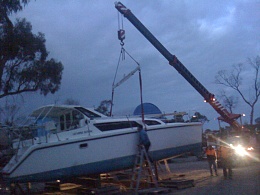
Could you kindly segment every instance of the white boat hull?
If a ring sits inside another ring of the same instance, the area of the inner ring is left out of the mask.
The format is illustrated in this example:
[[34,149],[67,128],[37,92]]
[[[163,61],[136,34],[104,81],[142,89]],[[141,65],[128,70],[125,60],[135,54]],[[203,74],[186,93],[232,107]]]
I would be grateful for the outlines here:
[[[19,158],[18,162],[15,162],[15,156],[3,170],[4,178],[11,182],[28,182],[60,180],[72,177],[83,176],[108,172],[130,168],[133,166],[139,139],[136,129],[125,131],[113,131],[98,135],[88,136],[80,138],[50,143],[44,143],[33,145]],[[158,128],[149,128],[147,131],[151,142],[150,155],[155,161],[188,152],[200,153],[201,149],[201,123],[181,123],[179,124],[171,124]]]

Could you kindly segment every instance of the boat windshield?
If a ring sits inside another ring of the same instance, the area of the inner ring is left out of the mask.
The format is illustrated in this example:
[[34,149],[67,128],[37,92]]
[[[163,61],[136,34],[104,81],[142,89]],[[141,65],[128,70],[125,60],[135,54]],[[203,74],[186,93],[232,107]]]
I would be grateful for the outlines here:
[[74,107],[81,112],[89,118],[91,119],[95,118],[99,118],[102,116],[100,115],[99,115],[93,112],[82,107]]

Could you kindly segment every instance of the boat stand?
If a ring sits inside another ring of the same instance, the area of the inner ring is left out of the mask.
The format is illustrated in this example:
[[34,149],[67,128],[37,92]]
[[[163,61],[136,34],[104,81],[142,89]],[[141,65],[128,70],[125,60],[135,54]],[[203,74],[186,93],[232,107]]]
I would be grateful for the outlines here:
[[14,183],[10,184],[10,194],[13,195],[19,194],[24,195],[30,194],[31,184],[32,183],[26,183],[26,190],[23,188],[22,187],[20,183]]
[[[175,179],[171,178],[172,173],[168,164],[168,160],[182,156],[186,154],[187,153],[185,153],[173,157],[161,160],[160,162],[163,162],[165,167],[165,170],[162,168],[160,163],[157,163],[157,164],[160,168],[161,171],[169,175],[169,178],[167,179],[162,179],[159,181],[159,185],[162,187],[171,188],[183,189],[185,188],[194,187],[195,186],[195,182],[194,179],[190,179],[176,178]],[[184,176],[186,175],[181,175]]]

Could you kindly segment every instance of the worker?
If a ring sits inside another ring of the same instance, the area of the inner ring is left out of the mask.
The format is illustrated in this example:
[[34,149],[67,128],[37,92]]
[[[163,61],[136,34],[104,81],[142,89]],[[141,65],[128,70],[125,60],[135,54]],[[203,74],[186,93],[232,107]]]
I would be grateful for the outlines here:
[[232,163],[233,153],[233,149],[231,147],[222,145],[219,150],[220,150],[219,154],[220,154],[221,163],[223,170],[224,179],[228,179],[226,178],[232,179]]
[[211,176],[213,176],[213,172],[212,168],[214,169],[216,177],[217,176],[218,176],[217,170],[216,161],[217,158],[215,149],[210,145],[209,145],[206,150],[206,153],[209,166]]
[[139,144],[144,146],[145,149],[150,161],[152,162],[152,160],[148,152],[149,152],[149,150],[151,143],[147,133],[145,129],[140,126],[139,125],[137,129],[139,133]]
[[146,152],[148,152],[150,147],[151,143],[146,131],[140,126],[139,125],[137,129],[139,133],[139,142],[140,140],[139,144],[144,146],[146,150]]

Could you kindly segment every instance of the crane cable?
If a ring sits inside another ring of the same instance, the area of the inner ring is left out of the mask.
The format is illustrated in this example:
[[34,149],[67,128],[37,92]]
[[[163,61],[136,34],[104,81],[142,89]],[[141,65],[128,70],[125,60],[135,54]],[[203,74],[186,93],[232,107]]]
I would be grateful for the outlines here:
[[[125,32],[123,22],[123,15],[118,12],[118,38],[121,42],[120,45],[123,46],[124,44],[123,40],[125,39]],[[121,23],[120,21],[121,19]]]
[[[123,46],[124,46],[124,42],[123,41],[125,38],[125,31],[123,28],[123,15],[118,12],[118,39],[121,41],[120,46],[121,44],[121,49],[115,74],[112,87],[112,96],[111,101],[110,116],[112,116],[112,108],[113,106],[115,82],[119,66],[120,62],[121,61],[125,60],[125,54],[126,54],[137,64],[139,72],[139,80],[140,92],[141,110],[142,121],[144,124],[144,112],[143,103],[142,86],[142,81],[140,65],[125,49]],[[120,23],[120,18],[121,20],[121,26]]]
[[[116,77],[118,70],[120,62],[120,59],[124,60],[125,58],[125,52],[124,47],[123,49],[124,44],[123,40],[125,39],[125,35],[124,37],[125,32],[123,28],[123,18],[122,14],[119,13],[121,12],[117,12],[118,14],[118,39],[121,41],[120,46],[121,44],[121,49],[119,57],[117,66],[113,82],[112,87],[112,94],[111,103],[110,112],[110,116],[112,116],[112,111],[114,96],[114,88]],[[121,19],[121,24],[120,22]]]

